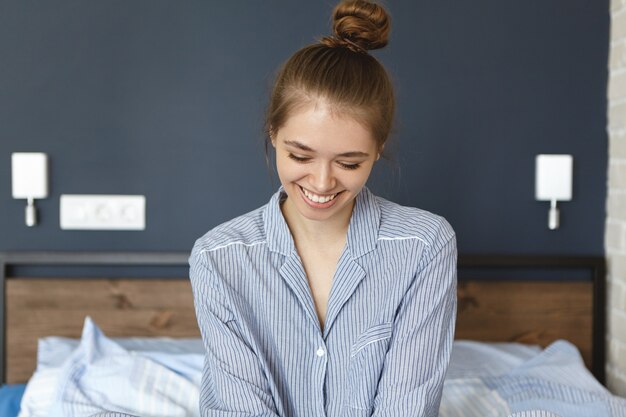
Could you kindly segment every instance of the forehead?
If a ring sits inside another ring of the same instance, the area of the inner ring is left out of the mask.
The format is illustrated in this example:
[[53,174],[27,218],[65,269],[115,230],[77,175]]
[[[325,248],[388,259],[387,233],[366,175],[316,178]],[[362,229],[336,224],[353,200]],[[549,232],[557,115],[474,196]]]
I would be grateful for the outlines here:
[[354,118],[348,115],[334,111],[327,105],[318,102],[314,105],[307,106],[290,115],[285,124],[277,131],[277,139],[284,141],[296,141],[316,151],[322,152],[326,151],[340,153],[350,151],[372,152],[376,147],[376,142],[371,132]]

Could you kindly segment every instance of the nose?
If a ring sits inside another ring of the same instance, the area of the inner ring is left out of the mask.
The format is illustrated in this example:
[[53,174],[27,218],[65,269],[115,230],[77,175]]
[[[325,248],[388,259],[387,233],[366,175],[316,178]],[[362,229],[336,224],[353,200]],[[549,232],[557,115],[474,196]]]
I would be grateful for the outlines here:
[[327,163],[321,163],[315,165],[314,169],[311,171],[310,175],[311,179],[310,180],[311,184],[314,188],[314,192],[323,193],[328,192],[334,189],[336,185],[336,181],[333,174],[332,166]]

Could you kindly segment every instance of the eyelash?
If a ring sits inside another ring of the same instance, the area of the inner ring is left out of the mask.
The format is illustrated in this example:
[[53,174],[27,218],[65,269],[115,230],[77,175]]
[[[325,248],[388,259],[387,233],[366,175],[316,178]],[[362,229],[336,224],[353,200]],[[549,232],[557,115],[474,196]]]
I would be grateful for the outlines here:
[[[289,152],[288,157],[293,160],[300,163],[304,163],[308,162],[311,158],[303,157],[299,157]],[[350,170],[354,170],[359,168],[361,164],[347,164],[339,162],[338,161],[339,166],[344,169]]]
[[354,170],[359,168],[360,166],[360,164],[349,164],[339,163],[340,166],[345,169],[350,170]]
[[288,155],[291,159],[296,161],[299,162],[303,162],[301,163],[307,162],[310,158],[303,157],[299,157],[291,153],[288,154]]

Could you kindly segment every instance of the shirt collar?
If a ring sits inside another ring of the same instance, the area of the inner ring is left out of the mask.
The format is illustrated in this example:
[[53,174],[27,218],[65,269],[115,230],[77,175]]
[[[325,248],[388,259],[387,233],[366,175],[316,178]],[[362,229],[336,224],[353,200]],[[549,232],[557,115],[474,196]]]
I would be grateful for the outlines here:
[[[375,196],[371,193],[367,187],[363,187],[357,197],[349,225],[347,236],[347,245],[353,260],[375,249],[377,241],[380,221],[380,208]],[[296,252],[293,239],[287,224],[281,212],[280,205],[286,196],[282,185],[277,192],[271,198],[264,211],[264,224],[267,240],[268,248],[272,251],[288,256]]]
[[287,256],[295,252],[295,247],[294,242],[287,224],[282,214],[280,206],[282,202],[287,197],[282,185],[278,191],[274,194],[265,208],[264,213],[264,225],[268,247],[271,251],[280,253]]
[[349,226],[347,237],[347,244],[353,259],[362,256],[376,248],[381,214],[379,205],[375,196],[371,193],[367,187],[363,187],[359,194],[357,195],[355,204]]

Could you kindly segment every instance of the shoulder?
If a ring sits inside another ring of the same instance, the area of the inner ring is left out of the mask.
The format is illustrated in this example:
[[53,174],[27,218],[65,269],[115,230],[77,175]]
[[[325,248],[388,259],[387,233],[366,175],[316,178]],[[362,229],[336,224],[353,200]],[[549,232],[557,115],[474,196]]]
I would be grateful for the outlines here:
[[425,210],[413,207],[403,206],[380,197],[375,197],[381,214],[378,240],[398,240],[415,239],[420,241],[430,248],[435,250],[440,249],[450,241],[455,239],[455,233],[452,227],[445,218]]
[[192,258],[197,257],[203,254],[214,252],[233,246],[242,246],[240,247],[252,246],[265,243],[264,214],[266,206],[265,205],[250,212],[218,225],[196,240],[191,254]]

